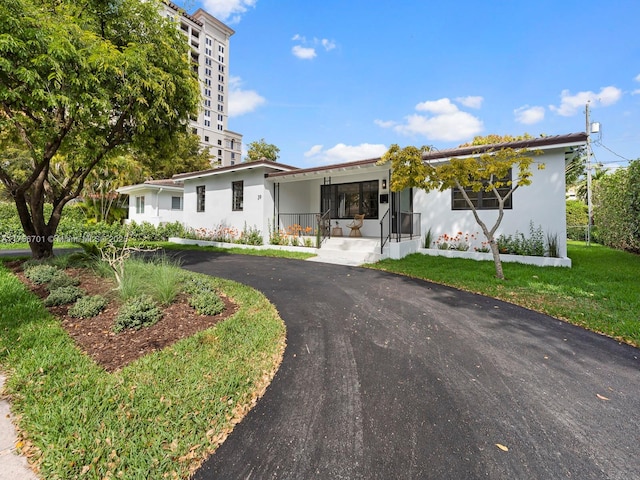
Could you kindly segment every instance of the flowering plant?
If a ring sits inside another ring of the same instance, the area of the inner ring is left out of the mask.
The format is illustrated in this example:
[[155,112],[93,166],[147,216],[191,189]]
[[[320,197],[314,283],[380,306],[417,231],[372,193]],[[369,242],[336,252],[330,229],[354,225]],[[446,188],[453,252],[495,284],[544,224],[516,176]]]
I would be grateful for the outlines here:
[[459,231],[456,235],[443,234],[439,236],[435,243],[438,249],[449,250],[468,251],[470,247],[470,242],[476,240],[478,232],[470,234]]

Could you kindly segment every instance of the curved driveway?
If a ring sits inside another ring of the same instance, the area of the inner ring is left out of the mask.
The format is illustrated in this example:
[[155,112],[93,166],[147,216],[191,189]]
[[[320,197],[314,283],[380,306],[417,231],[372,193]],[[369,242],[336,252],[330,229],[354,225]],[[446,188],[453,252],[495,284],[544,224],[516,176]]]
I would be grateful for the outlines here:
[[193,479],[396,479],[423,478],[446,479],[628,479],[640,477],[640,351],[549,317],[499,301],[380,271],[300,261],[191,251],[180,254],[187,269],[235,280],[259,289],[276,305],[287,326],[288,344],[282,365],[264,396],[212,457],[195,474]]

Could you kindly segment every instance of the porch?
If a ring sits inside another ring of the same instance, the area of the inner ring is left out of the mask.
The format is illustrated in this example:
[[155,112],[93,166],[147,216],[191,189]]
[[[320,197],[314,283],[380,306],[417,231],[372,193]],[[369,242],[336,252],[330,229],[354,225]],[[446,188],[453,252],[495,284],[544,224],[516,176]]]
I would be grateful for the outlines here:
[[[351,229],[346,226],[351,222],[332,221],[329,210],[324,213],[281,213],[277,214],[274,226],[280,236],[297,237],[294,244],[303,244],[305,239],[314,238],[314,244],[319,250],[318,256],[328,258],[330,252],[336,257],[348,257],[363,263],[375,262],[383,258],[401,258],[407,254],[415,252],[421,245],[421,216],[420,212],[396,211],[388,209],[380,220],[375,221],[379,234],[375,235],[350,236]],[[367,229],[368,233],[373,230],[371,226]],[[320,258],[316,261],[325,261]]]

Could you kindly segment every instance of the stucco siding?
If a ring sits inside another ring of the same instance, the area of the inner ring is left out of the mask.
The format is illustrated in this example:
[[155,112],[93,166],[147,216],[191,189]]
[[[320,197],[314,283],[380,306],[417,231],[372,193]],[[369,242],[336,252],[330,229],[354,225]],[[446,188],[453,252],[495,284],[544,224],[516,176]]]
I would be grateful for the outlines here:
[[[189,179],[184,181],[185,220],[186,224],[195,229],[202,228],[214,230],[220,227],[232,227],[241,232],[246,224],[247,228],[256,227],[264,234],[266,230],[266,222],[265,211],[271,201],[271,193],[265,189],[263,170],[246,170],[239,172],[230,172],[224,175],[214,175],[198,179]],[[242,210],[233,211],[232,184],[237,181],[243,181],[243,206]],[[197,212],[197,194],[195,189],[199,186],[205,186],[205,207],[204,212]]]
[[[545,235],[557,235],[560,256],[566,256],[565,182],[564,178],[564,155],[562,151],[555,150],[536,157],[532,170],[532,183],[528,186],[520,187],[513,193],[513,209],[505,209],[501,224],[496,233],[496,237],[501,234],[512,235],[519,232],[529,237],[531,221],[534,228],[541,227]],[[423,234],[430,228],[435,241],[442,234],[455,235],[459,232],[477,235],[478,240],[472,243],[472,247],[479,247],[481,242],[485,240],[471,210],[451,210],[451,191],[426,193],[418,189],[414,194],[414,211],[422,213],[422,230]],[[493,226],[498,216],[498,210],[480,210],[479,215],[489,228]],[[542,171],[536,168],[541,162],[545,167]]]
[[[146,222],[157,226],[164,223],[183,222],[183,210],[172,210],[172,197],[177,196],[182,197],[182,193],[173,191],[166,191],[151,189],[142,189],[139,191],[129,193],[129,211],[128,220],[138,223]],[[144,213],[137,213],[136,200],[137,197],[144,197]]]

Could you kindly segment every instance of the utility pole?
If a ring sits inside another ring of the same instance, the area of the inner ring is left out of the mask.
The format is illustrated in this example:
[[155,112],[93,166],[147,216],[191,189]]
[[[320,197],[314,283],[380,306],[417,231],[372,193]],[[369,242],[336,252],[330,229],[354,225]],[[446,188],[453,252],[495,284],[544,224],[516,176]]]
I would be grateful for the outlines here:
[[586,239],[587,245],[591,244],[592,214],[593,216],[592,193],[591,161],[591,127],[589,105],[589,100],[586,105],[585,114],[586,112],[586,132],[587,136],[586,145],[586,156],[587,154],[586,163],[587,187],[588,222]]

